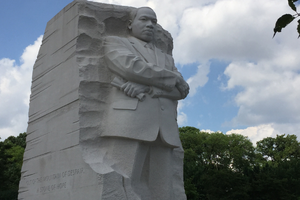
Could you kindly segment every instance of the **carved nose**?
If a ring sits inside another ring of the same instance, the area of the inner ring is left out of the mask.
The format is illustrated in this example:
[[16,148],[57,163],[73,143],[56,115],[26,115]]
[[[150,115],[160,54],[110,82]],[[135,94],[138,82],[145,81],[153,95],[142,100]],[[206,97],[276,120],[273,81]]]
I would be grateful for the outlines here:
[[147,23],[147,27],[152,27],[153,29],[153,24],[151,20],[150,19]]

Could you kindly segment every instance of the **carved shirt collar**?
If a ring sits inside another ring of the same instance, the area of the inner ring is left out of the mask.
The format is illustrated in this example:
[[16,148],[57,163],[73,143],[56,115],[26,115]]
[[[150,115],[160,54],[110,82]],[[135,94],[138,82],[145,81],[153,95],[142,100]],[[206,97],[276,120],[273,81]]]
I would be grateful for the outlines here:
[[134,41],[138,42],[143,46],[146,48],[152,48],[150,49],[154,50],[154,44],[151,42],[148,43],[139,39],[135,37],[133,37],[131,36],[132,39],[134,39]]

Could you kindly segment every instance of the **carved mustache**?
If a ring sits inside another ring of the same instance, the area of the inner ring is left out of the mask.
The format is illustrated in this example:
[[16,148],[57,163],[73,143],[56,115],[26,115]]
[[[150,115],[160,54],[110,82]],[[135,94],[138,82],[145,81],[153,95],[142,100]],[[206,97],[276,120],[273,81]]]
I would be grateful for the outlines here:
[[154,33],[154,29],[146,29],[141,32],[145,32]]

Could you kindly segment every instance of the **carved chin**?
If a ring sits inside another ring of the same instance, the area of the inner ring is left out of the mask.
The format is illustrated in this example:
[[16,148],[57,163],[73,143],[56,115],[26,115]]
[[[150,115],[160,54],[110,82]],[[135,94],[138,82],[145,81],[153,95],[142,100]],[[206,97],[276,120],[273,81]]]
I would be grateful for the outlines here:
[[146,34],[140,37],[140,39],[144,41],[149,42],[153,40],[153,34]]

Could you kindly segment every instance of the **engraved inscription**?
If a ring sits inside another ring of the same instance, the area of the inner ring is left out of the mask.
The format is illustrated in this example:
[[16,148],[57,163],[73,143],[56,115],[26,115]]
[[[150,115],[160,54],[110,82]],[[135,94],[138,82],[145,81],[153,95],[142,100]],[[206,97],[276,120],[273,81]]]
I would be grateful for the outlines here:
[[45,186],[43,186],[37,189],[37,193],[41,193],[52,192],[55,190],[60,190],[66,188],[66,182],[62,183],[54,184],[51,185]]
[[[65,189],[67,186],[67,179],[70,177],[76,176],[82,174],[84,174],[84,168],[75,168],[77,169],[72,169],[57,173],[32,179],[26,181],[27,186],[37,186],[36,191],[38,193],[44,193],[53,192],[59,190]],[[51,183],[51,181],[60,182],[58,183],[48,184],[46,183],[50,181]],[[44,186],[39,186],[42,184]]]

